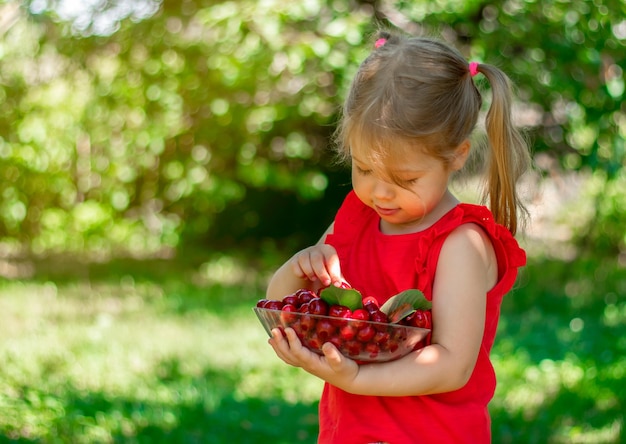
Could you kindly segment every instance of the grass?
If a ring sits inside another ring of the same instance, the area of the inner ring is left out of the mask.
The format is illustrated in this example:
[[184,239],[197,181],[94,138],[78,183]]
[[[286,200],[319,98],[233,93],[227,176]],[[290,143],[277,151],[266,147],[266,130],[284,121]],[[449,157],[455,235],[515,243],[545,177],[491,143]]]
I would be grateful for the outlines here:
[[[0,442],[80,443],[315,443],[317,430],[316,406],[322,383],[299,370],[284,365],[273,354],[250,307],[262,294],[263,276],[238,268],[234,262],[224,258],[218,261],[191,266],[180,261],[117,261],[100,265],[53,260],[30,265],[28,278],[0,280],[0,408]],[[500,383],[491,407],[495,443],[625,443],[624,427],[626,356],[626,270],[614,262],[587,259],[565,262],[534,258],[523,273],[514,292],[506,297],[493,357]]]

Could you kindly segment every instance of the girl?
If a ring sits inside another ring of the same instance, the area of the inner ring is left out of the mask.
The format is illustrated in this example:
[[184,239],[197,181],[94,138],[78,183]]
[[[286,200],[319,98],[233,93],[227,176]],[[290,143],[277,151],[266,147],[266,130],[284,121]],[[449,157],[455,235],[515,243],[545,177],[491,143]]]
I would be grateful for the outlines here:
[[[489,355],[495,336],[501,301],[516,280],[517,269],[525,264],[526,256],[513,237],[517,229],[519,201],[515,189],[516,181],[529,165],[529,149],[512,124],[510,113],[511,97],[508,77],[494,66],[467,62],[457,51],[436,40],[379,33],[371,55],[362,63],[351,86],[336,135],[339,154],[352,164],[352,189],[319,243],[297,253],[276,272],[268,285],[267,298],[280,299],[300,288],[317,289],[346,282],[366,296],[375,297],[381,305],[390,297],[406,289],[417,288],[432,302],[432,343],[394,362],[360,365],[343,355],[330,343],[324,344],[322,357],[304,348],[292,329],[274,330],[269,341],[277,355],[288,364],[299,367],[326,381],[319,407],[319,442],[341,444],[383,442],[395,444],[424,443],[490,443],[490,421],[487,406],[495,390],[495,377]],[[464,167],[470,153],[470,135],[477,122],[482,98],[472,78],[480,72],[491,84],[492,102],[485,121],[490,150],[486,185],[491,211],[487,207],[460,203],[447,188],[451,175]]]

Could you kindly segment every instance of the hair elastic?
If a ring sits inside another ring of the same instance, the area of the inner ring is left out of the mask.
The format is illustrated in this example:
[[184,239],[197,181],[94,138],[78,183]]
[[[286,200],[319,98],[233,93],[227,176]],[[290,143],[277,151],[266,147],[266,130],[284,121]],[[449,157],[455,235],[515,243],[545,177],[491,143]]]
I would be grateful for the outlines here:
[[387,39],[385,38],[379,38],[374,44],[375,48],[377,49],[382,46],[387,42]]
[[473,77],[478,74],[479,70],[478,72],[479,63],[477,62],[470,62],[469,65],[469,71],[471,76]]

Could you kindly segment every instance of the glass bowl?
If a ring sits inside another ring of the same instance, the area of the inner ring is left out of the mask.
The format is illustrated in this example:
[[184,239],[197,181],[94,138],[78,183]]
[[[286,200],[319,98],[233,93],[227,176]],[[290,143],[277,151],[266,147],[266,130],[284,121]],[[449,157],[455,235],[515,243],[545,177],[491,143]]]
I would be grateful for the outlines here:
[[426,337],[431,330],[397,324],[375,322],[318,315],[296,312],[287,312],[279,310],[254,307],[253,309],[267,333],[271,338],[271,329],[278,328],[282,330],[288,327],[293,328],[304,346],[315,353],[322,355],[321,347],[326,342],[332,342],[343,355],[361,363],[382,362],[391,361],[402,357],[408,353],[424,346]]

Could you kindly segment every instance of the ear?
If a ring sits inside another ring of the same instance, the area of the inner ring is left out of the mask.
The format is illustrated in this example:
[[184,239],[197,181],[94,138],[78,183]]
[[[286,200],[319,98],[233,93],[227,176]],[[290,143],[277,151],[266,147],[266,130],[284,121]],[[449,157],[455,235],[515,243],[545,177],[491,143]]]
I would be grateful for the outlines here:
[[466,139],[455,149],[454,156],[450,164],[451,171],[457,171],[462,169],[467,160],[469,156],[471,145],[469,139]]

